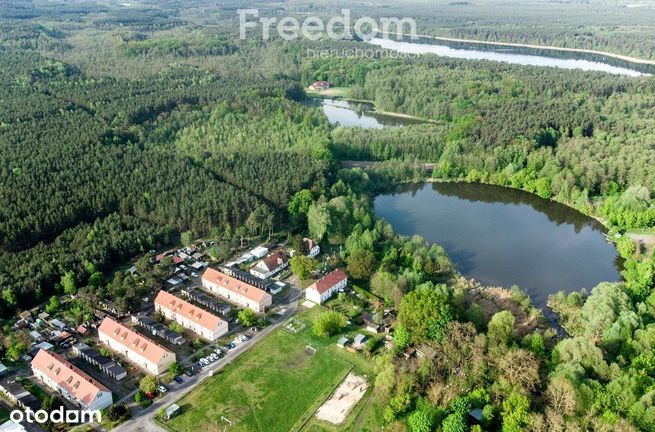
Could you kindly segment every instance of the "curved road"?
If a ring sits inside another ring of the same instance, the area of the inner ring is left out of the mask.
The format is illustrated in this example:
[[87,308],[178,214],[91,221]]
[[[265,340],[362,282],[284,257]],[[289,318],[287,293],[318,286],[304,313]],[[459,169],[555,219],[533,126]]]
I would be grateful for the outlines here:
[[[155,400],[152,405],[145,409],[133,408],[132,413],[132,418],[112,430],[120,432],[127,432],[140,431],[145,432],[166,431],[154,421],[154,417],[161,408],[165,408],[180,399],[210,377],[210,373],[214,373],[222,369],[276,329],[290,317],[296,313],[300,295],[297,290],[293,290],[293,295],[286,304],[279,306],[286,309],[284,314],[278,317],[276,322],[258,332],[247,342],[232,349],[222,358],[216,362],[201,369],[199,373],[191,377],[186,377],[182,383],[171,382],[169,390],[165,395]],[[118,402],[124,403],[129,402],[133,396],[135,391]]]

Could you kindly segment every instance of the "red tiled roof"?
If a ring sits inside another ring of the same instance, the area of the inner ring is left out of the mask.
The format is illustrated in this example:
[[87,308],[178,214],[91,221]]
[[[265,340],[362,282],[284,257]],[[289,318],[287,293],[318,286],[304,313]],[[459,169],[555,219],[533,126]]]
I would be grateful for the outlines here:
[[88,405],[92,403],[96,398],[98,393],[102,391],[109,392],[110,390],[100,383],[95,381],[89,376],[79,369],[71,364],[63,357],[53,352],[41,349],[33,359],[31,365],[42,372],[76,398]]
[[261,303],[262,299],[268,295],[266,292],[247,283],[239,280],[212,268],[207,268],[203,274],[202,279],[220,286],[236,294],[246,297],[251,300]]
[[266,257],[255,266],[259,268],[264,268],[269,271],[276,269],[288,261],[287,257],[284,253],[280,251],[276,251]]
[[170,352],[156,343],[114,320],[110,317],[106,317],[98,328],[98,332],[106,335],[126,348],[144,358],[159,365],[165,354]]
[[206,311],[167,292],[162,290],[158,294],[155,299],[155,304],[172,311],[198,324],[208,330],[213,331],[221,324],[223,320],[216,316]]
[[312,289],[316,290],[320,294],[322,294],[330,289],[336,285],[343,280],[347,278],[346,273],[341,269],[336,269],[311,285],[308,289]]

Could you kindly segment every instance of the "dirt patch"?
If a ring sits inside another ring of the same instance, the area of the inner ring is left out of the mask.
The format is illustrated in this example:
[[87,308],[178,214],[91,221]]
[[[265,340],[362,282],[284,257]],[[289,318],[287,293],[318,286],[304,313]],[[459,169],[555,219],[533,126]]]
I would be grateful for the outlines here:
[[305,300],[302,304],[303,307],[310,309],[316,306],[317,304],[309,300]]
[[368,388],[368,382],[362,377],[349,373],[333,394],[316,412],[316,417],[322,420],[338,425],[343,423],[354,406],[359,402],[366,392]]
[[481,306],[486,316],[487,320],[494,314],[503,310],[510,310],[516,319],[516,330],[519,337],[525,336],[544,324],[541,318],[541,314],[537,314],[532,310],[526,310],[525,306],[520,303],[513,292],[501,287],[491,287],[481,286],[476,280],[461,278],[458,283],[464,285],[467,301],[476,303]]
[[645,233],[634,233],[630,232],[626,234],[636,243],[638,250],[647,255],[652,254],[655,250],[655,234]]

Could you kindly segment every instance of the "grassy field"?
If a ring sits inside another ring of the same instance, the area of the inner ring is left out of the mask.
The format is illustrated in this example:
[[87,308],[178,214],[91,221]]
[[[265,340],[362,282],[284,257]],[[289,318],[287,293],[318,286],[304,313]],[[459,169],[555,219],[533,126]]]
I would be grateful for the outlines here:
[[[311,317],[318,313],[318,307],[301,313],[297,317],[307,323],[305,329],[294,335],[278,329],[214,377],[177,402],[182,408],[181,414],[164,425],[174,431],[202,431],[223,430],[226,424],[221,419],[221,415],[234,422],[229,431],[249,431],[284,432],[298,430],[315,423],[313,413],[329,396],[351,369],[360,374],[370,374],[369,363],[362,356],[337,349],[334,338],[327,340],[316,338],[311,331]],[[316,355],[308,355],[305,351],[306,344],[317,348]]]
[[347,97],[349,92],[349,87],[331,87],[331,88],[320,90],[314,90],[307,87],[306,92],[309,96],[326,97]]

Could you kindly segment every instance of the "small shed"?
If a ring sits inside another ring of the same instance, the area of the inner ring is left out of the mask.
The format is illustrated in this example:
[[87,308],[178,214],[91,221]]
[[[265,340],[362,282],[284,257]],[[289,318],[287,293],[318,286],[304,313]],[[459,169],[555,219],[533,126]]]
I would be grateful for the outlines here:
[[380,329],[380,326],[377,324],[373,322],[367,323],[366,330],[372,333],[379,333]]
[[56,328],[60,330],[64,330],[66,328],[66,324],[61,321],[57,319],[52,319],[50,322],[51,325]]
[[347,337],[341,337],[337,342],[337,347],[342,348],[343,348],[348,344],[349,340]]
[[43,339],[43,337],[38,331],[34,330],[29,332],[30,336],[33,340],[37,342],[41,342]]
[[471,417],[479,423],[480,422],[483,420],[483,413],[482,409],[478,408],[475,408],[469,412],[469,416]]
[[355,335],[353,347],[358,347],[362,346],[365,342],[366,340],[366,336],[360,333],[360,334]]
[[165,416],[168,421],[181,412],[180,411],[180,407],[176,404],[171,404],[165,411]]

